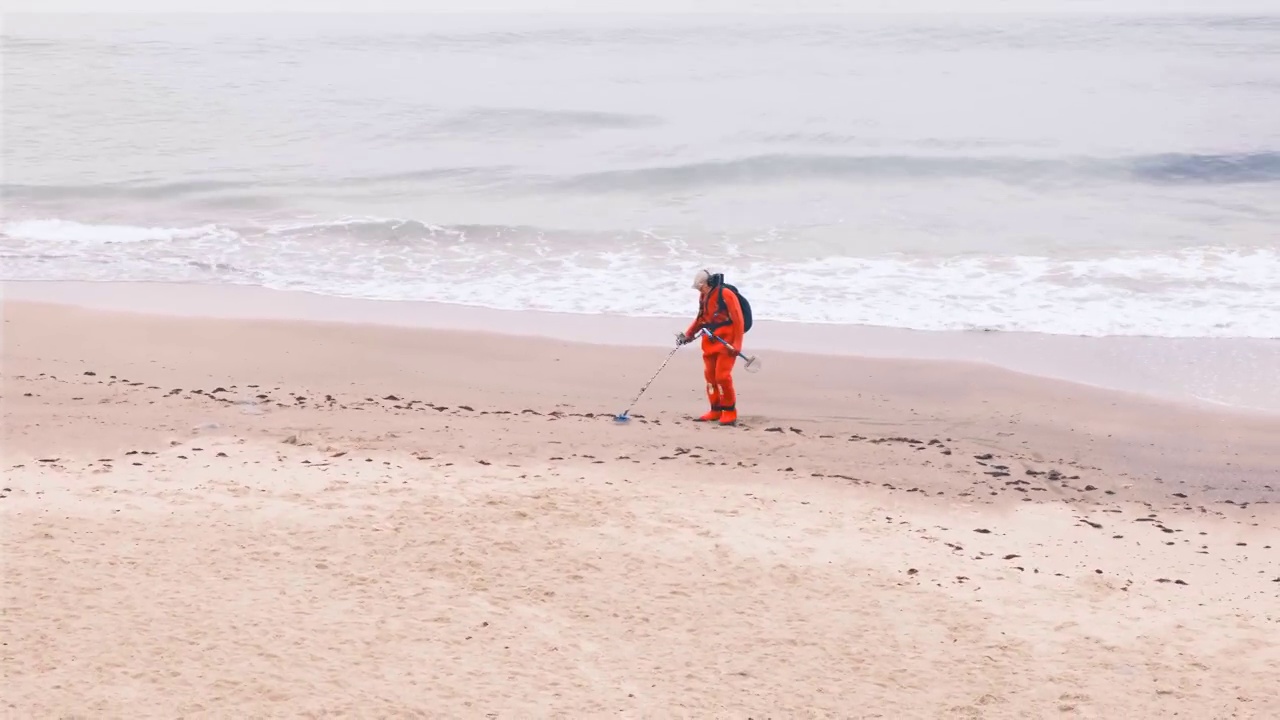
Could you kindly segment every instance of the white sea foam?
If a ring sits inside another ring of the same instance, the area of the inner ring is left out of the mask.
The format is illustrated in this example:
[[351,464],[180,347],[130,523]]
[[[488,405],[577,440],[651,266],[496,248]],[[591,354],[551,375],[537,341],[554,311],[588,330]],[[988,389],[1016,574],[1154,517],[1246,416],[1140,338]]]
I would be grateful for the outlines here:
[[1280,337],[1280,251],[1269,248],[1243,249],[1194,247],[1172,252],[1131,252],[1095,257],[996,256],[937,257],[886,255],[796,261],[745,254],[727,244],[693,253],[684,241],[641,232],[626,238],[556,238],[552,233],[530,228],[442,227],[411,221],[347,217],[336,221],[245,227],[135,227],[48,220],[14,222],[0,227],[5,279],[233,282],[354,297],[467,304],[502,309],[651,316],[687,315],[691,310],[687,279],[694,269],[689,257],[725,257],[724,270],[751,301],[757,318],[781,321],[876,325],[928,330],[993,329],[1084,335],[1136,335],[1182,337]]
[[11,222],[0,225],[0,234],[27,241],[95,245],[106,245],[155,241],[169,241],[209,237],[229,237],[230,233],[214,225],[184,228],[142,227],[122,225],[85,224],[80,222],[58,219],[35,219]]

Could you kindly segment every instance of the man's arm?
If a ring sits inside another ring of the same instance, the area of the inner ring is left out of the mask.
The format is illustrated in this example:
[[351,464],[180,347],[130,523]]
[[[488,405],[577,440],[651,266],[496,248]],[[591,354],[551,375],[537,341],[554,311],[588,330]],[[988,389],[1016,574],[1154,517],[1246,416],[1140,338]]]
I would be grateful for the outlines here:
[[731,321],[732,335],[729,340],[734,349],[740,352],[745,332],[745,321],[742,312],[741,305],[736,294],[731,291],[727,292],[721,290],[722,295]]

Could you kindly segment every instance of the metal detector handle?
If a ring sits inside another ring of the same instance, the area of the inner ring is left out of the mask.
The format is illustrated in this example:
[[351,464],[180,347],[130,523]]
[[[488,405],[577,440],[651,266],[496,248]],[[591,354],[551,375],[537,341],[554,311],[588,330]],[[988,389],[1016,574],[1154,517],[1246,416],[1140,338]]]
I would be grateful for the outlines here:
[[760,364],[758,356],[749,356],[740,351],[733,348],[728,342],[716,335],[703,329],[702,331],[719,342],[732,352],[735,358],[742,358],[745,362],[744,369],[752,373],[760,372]]
[[704,328],[699,331],[700,334],[704,334],[722,344],[737,356],[747,357],[740,351],[732,347],[727,341]]

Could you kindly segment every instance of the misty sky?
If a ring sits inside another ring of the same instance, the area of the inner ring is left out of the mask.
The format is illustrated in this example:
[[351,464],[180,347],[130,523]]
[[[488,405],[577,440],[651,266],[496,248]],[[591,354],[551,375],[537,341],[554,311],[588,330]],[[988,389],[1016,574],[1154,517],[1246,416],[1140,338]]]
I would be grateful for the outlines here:
[[232,12],[243,11],[472,12],[497,13],[586,12],[701,12],[724,13],[759,12],[871,12],[926,13],[989,12],[1114,12],[1137,13],[1184,12],[1280,14],[1280,0],[4,0],[3,12],[79,11],[96,13],[202,11]]

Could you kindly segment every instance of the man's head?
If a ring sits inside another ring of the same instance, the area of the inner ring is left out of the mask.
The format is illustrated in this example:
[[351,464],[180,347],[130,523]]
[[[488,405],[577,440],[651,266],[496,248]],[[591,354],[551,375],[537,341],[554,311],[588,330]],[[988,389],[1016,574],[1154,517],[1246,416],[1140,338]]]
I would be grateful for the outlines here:
[[723,275],[719,274],[711,274],[708,270],[704,269],[698,271],[695,275],[694,281],[692,285],[693,289],[703,292],[710,290],[722,283],[723,279]]

